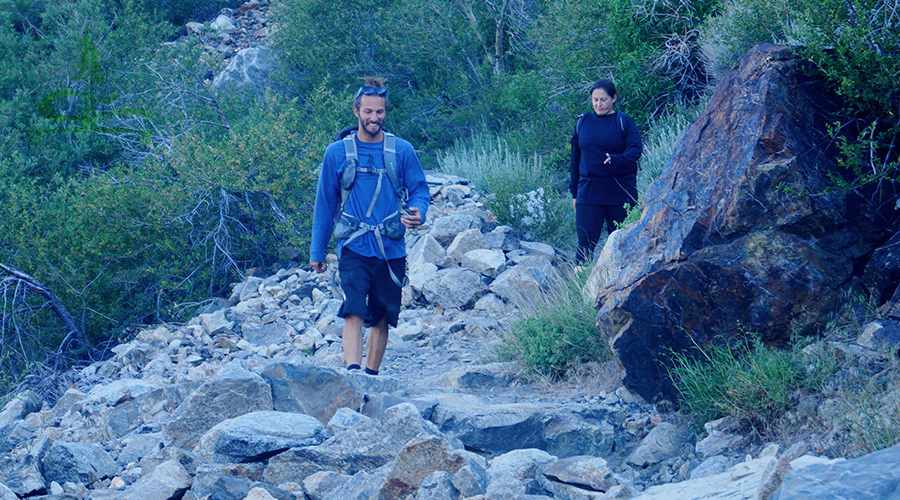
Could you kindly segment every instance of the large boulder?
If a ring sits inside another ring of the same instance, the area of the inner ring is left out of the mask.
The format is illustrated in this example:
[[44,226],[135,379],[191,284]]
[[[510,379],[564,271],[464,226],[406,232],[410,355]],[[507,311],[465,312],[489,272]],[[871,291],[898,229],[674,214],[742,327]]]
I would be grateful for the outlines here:
[[346,407],[358,411],[363,405],[363,389],[354,380],[331,369],[305,364],[271,363],[263,369],[262,376],[272,387],[274,409],[283,412],[296,412],[311,415],[324,424],[328,423],[338,409]]
[[224,366],[220,372],[208,380],[177,407],[170,417],[162,426],[167,438],[173,446],[190,447],[196,444],[199,437],[221,421],[256,411],[267,411],[273,409],[272,391],[264,379],[259,375],[248,371],[236,363]]
[[798,500],[802,498],[836,498],[877,499],[897,498],[900,491],[900,444],[893,447],[851,460],[814,464],[808,467],[788,472],[779,488],[770,499],[774,500]]
[[271,85],[269,77],[274,70],[276,59],[274,52],[267,47],[261,46],[242,49],[238,52],[223,72],[215,77],[212,84],[215,89],[245,89],[255,91],[262,91]]
[[834,183],[830,176],[841,172],[828,162],[830,137],[825,131],[837,99],[826,91],[822,79],[811,75],[810,65],[786,46],[762,45],[750,51],[739,69],[725,77],[701,115],[684,131],[668,164],[644,195],[642,219],[610,242],[616,246],[596,274],[607,278],[597,297],[598,325],[626,371],[625,384],[647,400],[675,397],[675,390],[667,376],[673,351],[681,352],[713,342],[739,342],[751,331],[771,343],[785,342],[794,332],[809,333],[822,326],[843,301],[842,294],[854,282],[854,268],[887,234],[888,221],[858,194],[832,190]]

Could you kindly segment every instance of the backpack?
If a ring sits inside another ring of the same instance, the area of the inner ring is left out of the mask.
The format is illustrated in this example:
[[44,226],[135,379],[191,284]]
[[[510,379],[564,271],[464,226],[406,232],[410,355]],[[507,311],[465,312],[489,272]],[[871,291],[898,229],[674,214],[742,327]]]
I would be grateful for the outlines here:
[[[399,217],[407,212],[408,191],[400,182],[396,158],[396,136],[384,130],[384,169],[364,167],[359,166],[356,143],[353,135],[345,129],[337,136],[343,141],[346,161],[341,180],[341,200],[334,216],[334,235],[336,239],[346,239],[345,245],[354,239],[368,232],[373,232],[383,256],[387,260],[382,239],[382,235],[392,239],[403,239],[406,229]],[[344,206],[355,183],[356,175],[360,171],[379,175],[377,186],[367,210],[367,217],[371,215],[382,186],[382,177],[387,176],[398,201],[397,210],[377,225],[368,224],[343,211]],[[402,285],[389,266],[391,278],[398,286]],[[357,128],[352,126],[351,131]]]

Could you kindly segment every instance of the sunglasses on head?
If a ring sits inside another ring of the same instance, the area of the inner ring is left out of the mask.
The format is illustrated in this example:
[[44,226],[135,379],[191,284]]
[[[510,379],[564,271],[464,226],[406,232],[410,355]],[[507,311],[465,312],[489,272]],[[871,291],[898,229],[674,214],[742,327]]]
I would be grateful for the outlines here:
[[381,97],[385,97],[387,93],[387,89],[383,87],[363,86],[359,90],[354,98],[358,98],[362,95],[375,95]]

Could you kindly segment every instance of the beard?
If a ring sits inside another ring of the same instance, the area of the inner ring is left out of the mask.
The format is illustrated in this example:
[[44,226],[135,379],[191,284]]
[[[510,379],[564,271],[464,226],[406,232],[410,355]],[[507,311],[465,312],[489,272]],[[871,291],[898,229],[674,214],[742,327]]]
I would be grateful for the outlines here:
[[[361,119],[359,122],[359,127],[365,134],[374,139],[378,136],[381,131],[382,131],[383,123],[379,122],[363,122]],[[371,130],[374,126],[374,131]]]

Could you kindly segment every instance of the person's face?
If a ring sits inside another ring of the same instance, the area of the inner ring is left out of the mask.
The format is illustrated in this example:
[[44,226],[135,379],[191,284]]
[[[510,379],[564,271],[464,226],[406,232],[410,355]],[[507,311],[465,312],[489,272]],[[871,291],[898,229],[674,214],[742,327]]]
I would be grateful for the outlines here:
[[613,112],[613,105],[616,101],[616,97],[610,97],[603,88],[594,89],[591,95],[592,101],[592,106],[596,114],[601,116],[603,115],[607,115]]
[[373,95],[361,95],[359,107],[354,107],[354,113],[359,121],[359,129],[365,135],[360,139],[365,140],[366,135],[369,139],[378,140],[382,128],[386,113],[386,98]]

